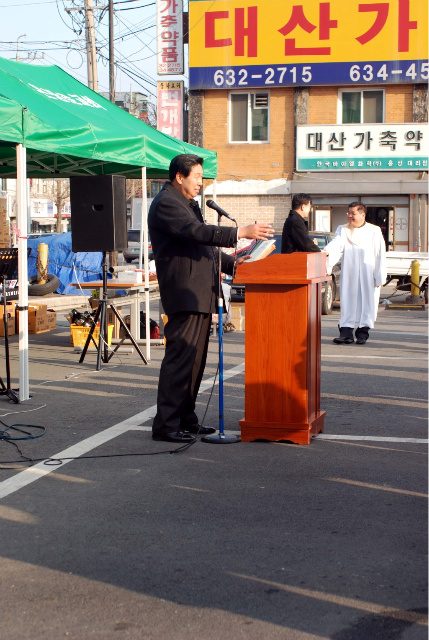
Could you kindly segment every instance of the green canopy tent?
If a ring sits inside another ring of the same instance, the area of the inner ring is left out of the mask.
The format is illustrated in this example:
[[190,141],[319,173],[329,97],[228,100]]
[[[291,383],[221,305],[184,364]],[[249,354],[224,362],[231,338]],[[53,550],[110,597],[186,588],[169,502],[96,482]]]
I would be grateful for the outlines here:
[[[19,304],[21,315],[19,343],[20,363],[20,387],[19,396],[21,401],[29,399],[27,310],[28,306],[27,275],[27,199],[26,178],[64,178],[79,175],[97,175],[120,174],[130,178],[168,177],[168,168],[172,157],[182,153],[192,153],[204,158],[204,178],[215,178],[217,173],[217,158],[216,153],[185,143],[153,129],[91,90],[58,67],[33,66],[0,58],[0,178],[17,178],[17,213],[19,272]],[[146,305],[148,305],[148,269],[147,218],[143,216],[142,223],[145,261]],[[147,192],[143,188],[144,200]],[[143,212],[147,206],[143,201]]]
[[167,177],[169,163],[174,156],[183,153],[195,153],[204,158],[204,178],[215,178],[217,173],[217,153],[182,142],[158,131],[119,108],[72,77],[57,66],[44,67],[0,59],[0,177],[14,177],[16,166],[12,147],[19,143],[27,148],[27,177],[69,177],[73,175],[95,175],[119,173],[131,178],[141,178],[141,167],[147,167],[147,177]]

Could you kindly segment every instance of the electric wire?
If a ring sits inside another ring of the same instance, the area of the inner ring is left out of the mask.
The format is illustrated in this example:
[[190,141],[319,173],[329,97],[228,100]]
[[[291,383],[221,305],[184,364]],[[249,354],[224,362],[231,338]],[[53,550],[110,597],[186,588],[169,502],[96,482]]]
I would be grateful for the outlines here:
[[[156,4],[155,2],[149,4],[140,6],[141,7],[133,7],[114,9],[117,11],[122,11],[139,9],[147,7]],[[119,3],[115,3],[113,4],[117,4]]]
[[27,6],[34,5],[50,4],[54,4],[57,3],[57,0],[41,0],[43,1],[34,2],[30,2],[19,4],[18,5],[15,1],[9,4],[1,5],[0,4],[0,8],[11,8]]

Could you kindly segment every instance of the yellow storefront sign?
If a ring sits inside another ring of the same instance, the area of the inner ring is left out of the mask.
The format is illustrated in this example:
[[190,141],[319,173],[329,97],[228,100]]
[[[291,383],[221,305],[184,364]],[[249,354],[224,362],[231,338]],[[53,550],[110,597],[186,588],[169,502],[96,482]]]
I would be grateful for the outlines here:
[[[322,65],[326,70],[347,63],[344,69],[350,76],[350,63],[386,63],[388,76],[395,71],[395,64],[408,61],[417,65],[405,76],[410,67],[401,63],[387,82],[417,82],[425,80],[426,70],[417,63],[426,61],[428,46],[428,5],[426,0],[383,0],[375,3],[362,0],[297,0],[291,3],[279,0],[190,0],[189,8],[190,14],[189,30],[190,46],[189,59],[190,69],[218,68],[240,70],[259,66],[261,71],[283,65],[297,65],[297,72],[305,65]],[[318,79],[322,84],[330,82],[322,74]],[[376,65],[376,74],[383,65]]]

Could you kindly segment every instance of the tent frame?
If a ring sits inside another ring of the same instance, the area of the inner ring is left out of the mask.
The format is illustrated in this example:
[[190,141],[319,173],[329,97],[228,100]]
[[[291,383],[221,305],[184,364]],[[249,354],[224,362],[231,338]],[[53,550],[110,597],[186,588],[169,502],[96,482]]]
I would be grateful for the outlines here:
[[[19,333],[19,402],[24,402],[30,398],[29,387],[29,355],[28,332],[28,288],[26,284],[28,280],[27,247],[27,213],[28,203],[27,180],[27,149],[19,143],[16,147],[16,166],[13,170],[17,180],[17,219],[18,263],[18,289]],[[139,270],[144,264],[144,300],[146,324],[146,360],[150,360],[150,327],[149,262],[147,214],[147,191],[145,187],[147,178],[147,172],[146,167],[141,167],[142,185],[142,214],[141,227],[142,231],[139,258]]]

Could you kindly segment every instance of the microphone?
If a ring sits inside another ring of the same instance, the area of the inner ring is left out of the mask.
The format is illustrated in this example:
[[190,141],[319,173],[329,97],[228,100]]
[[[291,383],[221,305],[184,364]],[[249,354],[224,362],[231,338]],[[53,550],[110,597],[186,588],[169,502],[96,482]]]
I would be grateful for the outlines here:
[[220,207],[212,200],[206,200],[206,205],[216,211],[219,215],[223,216],[236,223],[236,220],[229,214]]

